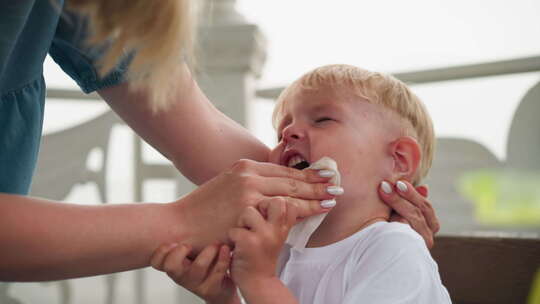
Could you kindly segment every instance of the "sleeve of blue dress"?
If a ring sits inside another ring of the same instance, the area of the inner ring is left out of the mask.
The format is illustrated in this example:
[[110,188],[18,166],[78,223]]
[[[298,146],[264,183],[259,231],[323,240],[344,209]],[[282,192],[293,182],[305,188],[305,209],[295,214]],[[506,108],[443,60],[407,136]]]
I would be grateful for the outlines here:
[[106,43],[98,47],[88,47],[85,40],[88,34],[87,29],[87,20],[65,10],[59,21],[53,41],[50,48],[49,53],[54,60],[80,87],[86,94],[103,88],[121,83],[124,79],[125,74],[129,60],[128,56],[122,60],[120,58],[118,65],[104,77],[100,78],[98,72],[98,62],[106,49]]

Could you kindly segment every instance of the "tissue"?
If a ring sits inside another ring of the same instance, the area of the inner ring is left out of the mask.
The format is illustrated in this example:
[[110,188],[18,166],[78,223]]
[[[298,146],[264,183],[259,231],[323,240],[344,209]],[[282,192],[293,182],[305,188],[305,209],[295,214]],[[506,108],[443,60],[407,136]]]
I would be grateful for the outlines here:
[[[286,243],[293,248],[300,251],[304,249],[311,236],[324,219],[327,213],[312,216],[295,225],[290,231]],[[335,161],[329,157],[323,157],[309,166],[308,169],[319,170],[331,170],[336,173],[330,180],[330,182],[340,187],[340,175]]]

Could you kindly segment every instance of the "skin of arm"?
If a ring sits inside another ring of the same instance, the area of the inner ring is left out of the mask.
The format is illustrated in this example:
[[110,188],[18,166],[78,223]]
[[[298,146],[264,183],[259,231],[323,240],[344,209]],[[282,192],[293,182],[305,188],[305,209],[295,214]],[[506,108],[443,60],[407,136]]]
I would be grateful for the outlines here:
[[172,162],[179,170],[184,175],[196,184],[200,185],[231,166],[236,161],[240,159],[249,159],[262,162],[267,161],[269,154],[269,149],[252,135],[244,128],[214,107],[192,78],[188,69],[184,64],[184,70],[179,79],[174,96],[175,101],[167,109],[154,113],[148,108],[147,95],[143,92],[130,90],[128,83],[98,91],[116,113],[134,130],[149,143]]
[[36,198],[5,194],[0,194],[0,242],[2,248],[0,252],[0,281],[32,281],[53,280],[95,275],[128,270],[147,266],[154,249],[162,243],[184,238],[190,233],[178,222],[183,223],[183,207],[180,203],[162,204],[131,204],[99,206],[87,206],[54,202]]
[[[0,281],[30,281],[53,280],[118,272],[148,266],[153,252],[160,245],[166,243],[181,242],[193,247],[192,255],[196,255],[203,247],[216,242],[226,242],[228,229],[234,226],[239,216],[246,207],[255,205],[266,198],[293,192],[307,199],[281,198],[300,207],[299,217],[304,217],[329,211],[321,207],[319,201],[332,196],[327,193],[324,178],[318,177],[316,171],[306,172],[275,165],[244,160],[209,181],[194,191],[174,202],[163,204],[133,204],[88,206],[55,202],[29,197],[6,194],[0,194]],[[268,183],[263,174],[273,174],[274,183]],[[292,174],[296,174],[298,179],[291,179]],[[201,223],[213,223],[210,225],[201,225]]]

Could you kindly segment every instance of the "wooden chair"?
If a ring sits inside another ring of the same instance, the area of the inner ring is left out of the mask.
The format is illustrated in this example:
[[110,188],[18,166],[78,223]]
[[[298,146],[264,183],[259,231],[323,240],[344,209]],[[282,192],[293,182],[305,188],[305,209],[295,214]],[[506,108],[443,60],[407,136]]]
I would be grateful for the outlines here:
[[[108,147],[111,130],[114,124],[119,121],[116,115],[110,110],[95,118],[74,127],[46,135],[42,139],[38,162],[31,189],[31,195],[50,199],[63,200],[69,193],[73,186],[79,183],[93,182],[97,185],[100,198],[103,203],[107,203],[107,195],[105,179],[107,172]],[[102,164],[100,169],[96,171],[89,169],[87,165],[87,160],[91,152],[98,148],[102,154]]]
[[437,261],[442,280],[449,292],[454,304],[526,304],[527,300],[535,274],[540,270],[540,238],[527,238],[507,236],[473,236],[442,236],[436,237],[435,246],[431,251],[433,258]]

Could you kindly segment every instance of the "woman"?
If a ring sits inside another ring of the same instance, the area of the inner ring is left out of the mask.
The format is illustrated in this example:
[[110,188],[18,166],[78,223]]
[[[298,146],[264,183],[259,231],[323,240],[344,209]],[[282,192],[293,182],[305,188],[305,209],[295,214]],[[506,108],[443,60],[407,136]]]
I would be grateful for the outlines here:
[[[190,58],[190,21],[189,0],[131,0],[67,1],[25,0],[3,3],[0,12],[0,157],[0,280],[19,281],[52,280],[117,272],[148,266],[151,254],[159,244],[179,241],[190,244],[196,249],[212,242],[226,240],[225,232],[235,223],[238,215],[248,205],[255,205],[263,198],[282,196],[300,208],[300,216],[304,217],[323,212],[319,202],[334,196],[327,192],[328,180],[314,171],[300,171],[265,163],[269,150],[244,129],[217,110],[200,90],[182,61]],[[97,91],[116,113],[141,136],[174,163],[180,172],[202,187],[177,201],[166,204],[134,204],[99,206],[85,206],[48,201],[24,196],[28,191],[38,152],[43,116],[45,86],[42,75],[42,67],[47,51],[85,92]],[[394,190],[393,195],[382,198],[409,222],[431,244],[433,235],[438,229],[437,220],[427,200],[414,193],[407,197],[399,197]],[[88,23],[78,13],[90,16],[91,36],[86,35]],[[212,228],[202,227],[204,222],[213,222]],[[137,51],[124,55],[125,49]],[[78,14],[68,13],[66,7]],[[425,187],[418,190],[425,195]],[[214,152],[219,149],[219,158]]]

